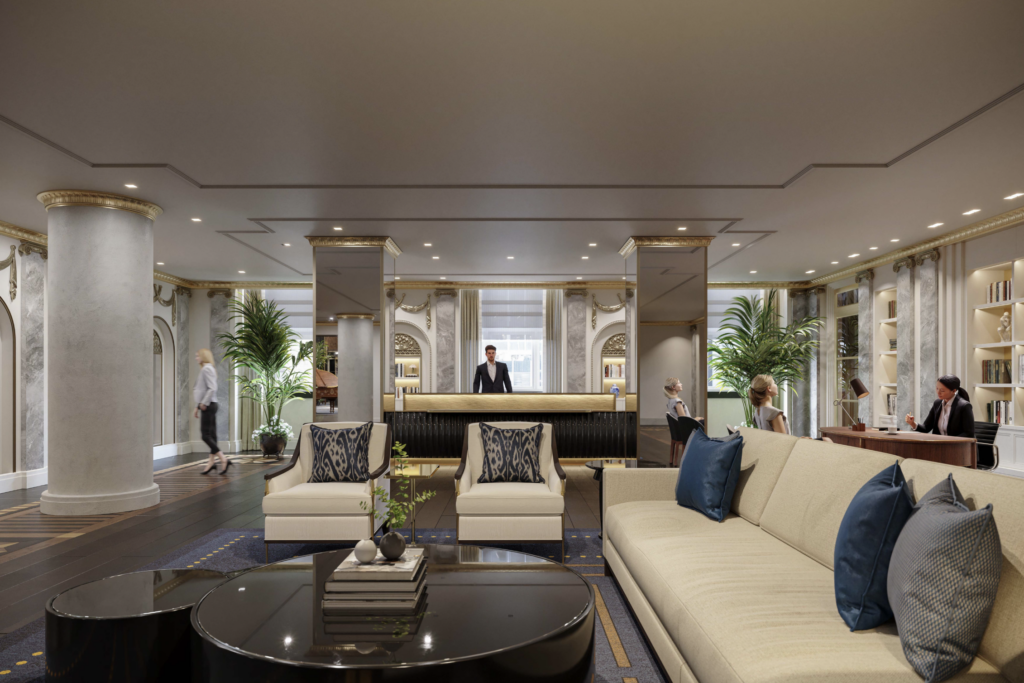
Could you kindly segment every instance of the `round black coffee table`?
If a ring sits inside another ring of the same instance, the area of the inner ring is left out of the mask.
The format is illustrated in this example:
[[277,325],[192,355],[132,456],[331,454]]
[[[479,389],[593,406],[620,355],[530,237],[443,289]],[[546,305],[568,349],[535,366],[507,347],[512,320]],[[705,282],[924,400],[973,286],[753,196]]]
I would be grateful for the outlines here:
[[188,681],[191,675],[191,642],[190,611],[196,601],[227,578],[223,573],[207,570],[172,569],[135,572],[86,583],[59,593],[47,602],[45,614],[45,646],[48,680],[133,681]]
[[420,613],[414,617],[385,619],[370,617],[341,624],[323,615],[324,584],[350,550],[340,550],[299,557],[253,569],[227,581],[198,602],[191,616],[200,654],[193,681],[389,681],[588,682],[592,680],[595,624],[594,594],[590,583],[563,565],[533,555],[477,546],[423,545],[427,559],[426,596]]

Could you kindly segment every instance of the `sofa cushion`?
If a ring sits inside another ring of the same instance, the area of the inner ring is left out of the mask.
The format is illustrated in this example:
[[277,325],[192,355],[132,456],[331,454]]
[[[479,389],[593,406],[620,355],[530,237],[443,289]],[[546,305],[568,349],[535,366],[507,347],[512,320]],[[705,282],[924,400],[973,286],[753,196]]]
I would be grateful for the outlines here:
[[369,445],[374,423],[368,422],[354,428],[324,428],[314,425],[309,427],[313,452],[312,469],[308,483],[347,482],[365,482],[369,480]]
[[564,500],[561,495],[550,490],[547,485],[538,483],[501,482],[497,483],[475,484],[468,491],[457,496],[456,503],[457,515],[561,515],[564,510]]
[[[691,524],[675,536],[649,537],[619,548],[618,539],[643,532],[644,515],[625,515],[627,503],[609,509],[609,516],[617,517],[617,531],[611,542],[697,679],[704,683],[815,683],[823,680],[844,683],[920,683],[920,679],[903,655],[894,624],[852,634],[836,615],[832,571],[738,517],[728,517],[722,525],[709,521]],[[1003,681],[997,671],[980,657],[957,681]],[[682,509],[683,513],[699,518],[700,514]]]
[[740,475],[732,502],[732,511],[753,524],[759,524],[761,516],[793,447],[801,440],[793,436],[751,428],[740,428],[739,432],[743,435],[744,443]]
[[969,664],[976,654],[987,625],[998,587],[1002,558],[999,535],[994,521],[992,503],[974,512],[968,509],[951,475],[924,495],[896,544],[888,579],[889,596],[905,654],[918,673],[929,683],[946,680]]
[[372,500],[371,491],[369,482],[358,483],[352,482],[335,482],[331,483],[305,483],[294,486],[283,491],[265,495],[263,499],[263,513],[270,515],[364,515],[369,514],[367,510],[363,510],[360,504],[365,502],[370,507]]
[[761,517],[760,527],[831,569],[834,561],[834,548],[840,524],[851,501],[863,484],[876,474],[893,463],[894,456],[862,449],[804,439],[795,444]]
[[834,556],[834,578],[837,607],[840,615],[851,631],[874,628],[892,619],[893,615],[887,595],[887,578],[893,550],[901,531],[913,512],[913,502],[907,490],[907,483],[897,462],[870,479],[858,492],[843,517],[836,540]]
[[700,430],[694,430],[690,436],[680,464],[676,492],[676,501],[681,506],[696,510],[716,521],[722,521],[729,512],[737,484],[742,458],[743,440],[741,435],[735,435],[724,441],[709,437]]

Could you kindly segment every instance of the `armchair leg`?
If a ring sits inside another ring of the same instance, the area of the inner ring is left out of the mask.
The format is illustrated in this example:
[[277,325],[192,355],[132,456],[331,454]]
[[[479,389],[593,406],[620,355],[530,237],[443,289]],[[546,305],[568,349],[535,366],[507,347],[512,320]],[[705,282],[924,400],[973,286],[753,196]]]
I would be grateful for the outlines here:
[[265,563],[269,565],[269,544],[265,542],[264,544],[265,548]]
[[561,557],[560,562],[564,564],[565,562],[565,549],[564,532],[563,534],[563,538],[560,545],[561,551]]
[[610,566],[607,560],[605,560],[604,563],[604,576],[608,577],[613,576],[613,574]]

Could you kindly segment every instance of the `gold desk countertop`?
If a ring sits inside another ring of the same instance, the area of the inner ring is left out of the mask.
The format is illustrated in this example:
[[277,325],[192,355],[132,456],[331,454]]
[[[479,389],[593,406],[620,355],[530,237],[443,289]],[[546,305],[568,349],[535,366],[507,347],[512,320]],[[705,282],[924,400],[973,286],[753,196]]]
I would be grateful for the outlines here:
[[[615,396],[610,394],[439,394],[417,393],[404,396],[404,412],[563,412],[615,412]],[[393,394],[383,396],[383,412],[395,412],[395,398]],[[626,394],[626,412],[637,412],[636,394]]]

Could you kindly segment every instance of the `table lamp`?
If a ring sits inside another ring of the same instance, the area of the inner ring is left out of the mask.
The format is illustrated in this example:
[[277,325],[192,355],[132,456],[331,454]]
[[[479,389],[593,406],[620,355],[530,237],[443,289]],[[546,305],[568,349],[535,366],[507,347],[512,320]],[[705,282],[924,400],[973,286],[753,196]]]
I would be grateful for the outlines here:
[[[853,417],[846,409],[841,399],[836,399],[833,403],[841,408],[851,421],[851,430],[856,431],[866,431],[866,425]],[[855,378],[850,381],[850,387],[858,399],[868,396],[870,392],[859,378]]]

